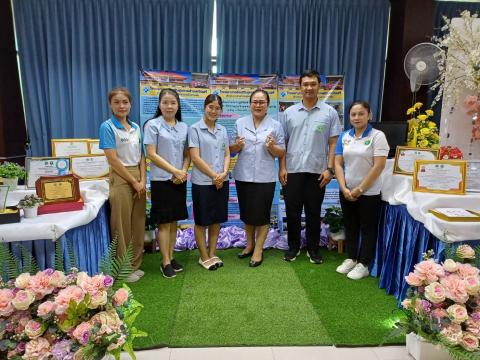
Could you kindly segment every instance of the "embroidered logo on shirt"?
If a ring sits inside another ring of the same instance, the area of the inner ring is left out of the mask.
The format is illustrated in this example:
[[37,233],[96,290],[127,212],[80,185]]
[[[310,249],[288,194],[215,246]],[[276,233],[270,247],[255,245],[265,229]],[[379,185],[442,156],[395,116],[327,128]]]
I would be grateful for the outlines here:
[[127,138],[122,138],[119,140],[123,143],[125,143],[129,141],[129,139]]
[[363,143],[366,145],[369,145],[371,142],[371,140],[367,140]]
[[325,125],[323,124],[319,124],[315,129],[315,131],[320,133],[324,131],[325,127]]

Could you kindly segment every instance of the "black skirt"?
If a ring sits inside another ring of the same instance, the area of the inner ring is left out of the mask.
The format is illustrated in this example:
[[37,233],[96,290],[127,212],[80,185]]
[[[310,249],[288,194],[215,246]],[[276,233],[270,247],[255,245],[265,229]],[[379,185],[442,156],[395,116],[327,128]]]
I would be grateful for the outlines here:
[[207,226],[214,224],[218,224],[226,222],[228,219],[228,206],[229,186],[229,182],[225,181],[221,189],[217,190],[215,185],[200,185],[192,184],[192,195],[194,219],[196,225]]
[[186,205],[186,182],[178,185],[169,180],[167,181],[151,181],[151,202],[152,200],[151,217],[152,221],[158,224],[164,224],[189,218]]
[[275,188],[275,183],[259,183],[239,181],[237,179],[236,186],[240,210],[240,217],[243,222],[248,225],[258,226],[270,224],[271,209]]

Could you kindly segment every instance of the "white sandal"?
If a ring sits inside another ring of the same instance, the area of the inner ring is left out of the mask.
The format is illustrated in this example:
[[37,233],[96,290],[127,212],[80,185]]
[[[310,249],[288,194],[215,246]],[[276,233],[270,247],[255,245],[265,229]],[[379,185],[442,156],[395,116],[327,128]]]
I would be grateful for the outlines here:
[[223,267],[224,263],[223,262],[219,257],[215,256],[210,259],[213,260],[215,265],[216,265],[217,268],[222,267]]
[[217,269],[217,266],[213,258],[203,261],[201,260],[203,259],[199,258],[198,262],[200,266],[207,270],[211,270],[212,271]]

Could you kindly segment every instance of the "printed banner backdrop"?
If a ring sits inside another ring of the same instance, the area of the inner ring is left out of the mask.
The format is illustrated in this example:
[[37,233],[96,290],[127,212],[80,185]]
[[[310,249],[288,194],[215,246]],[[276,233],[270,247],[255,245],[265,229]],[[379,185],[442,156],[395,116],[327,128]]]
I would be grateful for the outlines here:
[[[140,117],[142,126],[146,121],[154,116],[158,105],[158,97],[161,90],[165,88],[172,88],[178,91],[181,100],[182,120],[190,126],[203,116],[203,103],[206,96],[211,93],[219,94],[223,100],[223,112],[218,122],[226,127],[230,136],[236,120],[241,117],[250,115],[249,97],[256,88],[261,88],[267,91],[270,97],[269,116],[278,119],[286,108],[300,101],[302,97],[299,88],[299,75],[291,75],[225,74],[213,74],[150,70],[140,70]],[[325,101],[336,109],[343,125],[344,98],[343,76],[325,76],[321,75],[322,83],[319,98]],[[281,185],[277,183],[271,214],[272,224],[283,232],[286,228],[285,213],[285,206],[281,192]],[[222,225],[243,227],[240,217],[235,184],[233,179],[229,179],[229,189],[228,222]],[[324,209],[333,205],[339,206],[338,191],[338,185],[336,181],[332,181],[327,188],[322,209],[322,216]],[[187,188],[187,207],[189,215],[189,219],[179,223],[183,225],[193,225],[193,217],[190,181]],[[147,164],[147,207],[150,207],[150,190],[149,166]],[[230,170],[234,168],[236,161],[236,156],[232,156]]]

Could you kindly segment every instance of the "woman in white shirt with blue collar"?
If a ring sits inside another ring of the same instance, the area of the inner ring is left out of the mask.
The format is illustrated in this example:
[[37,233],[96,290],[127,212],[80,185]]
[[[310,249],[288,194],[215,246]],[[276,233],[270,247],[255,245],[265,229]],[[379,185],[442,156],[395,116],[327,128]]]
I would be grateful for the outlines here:
[[147,156],[151,161],[151,186],[152,202],[151,217],[158,226],[158,239],[162,256],[161,272],[165,278],[174,278],[177,272],[183,271],[183,266],[173,258],[174,247],[176,243],[177,221],[188,218],[186,203],[186,191],[187,173],[190,162],[190,158],[187,144],[188,126],[182,120],[179,94],[175,90],[166,88],[159,93],[159,104],[154,118],[145,123],[144,143],[147,150]]
[[[373,128],[369,123],[371,116],[370,105],[364,101],[354,101],[348,111],[352,128],[342,133],[337,142],[335,153],[335,171],[340,190],[340,198],[344,221],[348,258],[335,270],[353,280],[358,280],[369,275],[368,267],[374,258],[378,229],[379,212],[381,205],[381,197],[380,192],[382,185],[381,174],[385,166],[389,148],[386,138],[383,132]],[[359,250],[359,237],[361,233],[361,246]]]
[[104,151],[110,166],[109,189],[109,201],[111,209],[110,221],[111,233],[117,240],[117,255],[122,256],[131,243],[133,258],[132,264],[134,272],[125,280],[131,282],[137,281],[145,273],[139,268],[142,262],[145,225],[145,209],[146,199],[145,190],[146,184],[145,159],[142,150],[142,145],[140,127],[129,119],[129,115],[131,108],[132,98],[128,89],[120,87],[111,90],[108,95],[109,103],[113,116],[100,125],[100,147]]
[[284,156],[285,150],[283,131],[280,123],[267,115],[270,99],[268,93],[262,89],[256,89],[250,96],[250,103],[251,115],[240,118],[236,121],[230,143],[230,151],[239,155],[233,173],[236,183],[237,194],[240,208],[240,217],[244,224],[247,240],[246,248],[238,255],[239,259],[251,256],[249,267],[256,267],[262,264],[263,258],[263,246],[269,229],[271,208],[277,179],[277,172],[275,168],[275,158]]

